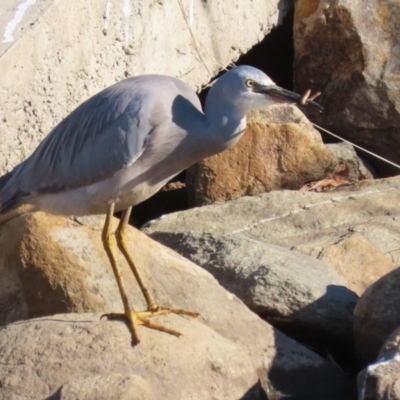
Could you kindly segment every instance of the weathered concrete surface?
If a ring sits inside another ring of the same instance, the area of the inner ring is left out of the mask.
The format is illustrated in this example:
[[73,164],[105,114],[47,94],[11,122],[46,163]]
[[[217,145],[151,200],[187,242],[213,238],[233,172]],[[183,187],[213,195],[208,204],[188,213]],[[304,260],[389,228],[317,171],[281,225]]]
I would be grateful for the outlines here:
[[[215,398],[240,398],[246,390],[259,390],[260,384],[271,396],[281,392],[290,395],[317,396],[324,397],[332,393],[343,399],[350,393],[347,379],[335,366],[272,327],[249,310],[237,297],[223,289],[208,272],[133,228],[129,228],[129,241],[136,263],[159,305],[198,311],[201,315],[197,321],[173,315],[156,317],[154,321],[184,333],[184,340],[139,326],[140,345],[132,349],[130,332],[126,324],[116,321],[99,321],[99,315],[90,317],[86,314],[50,317],[50,315],[69,312],[108,311],[119,312],[123,310],[117,287],[101,243],[101,218],[80,218],[79,223],[41,213],[15,218],[2,226],[0,248],[0,305],[2,325],[9,320],[19,321],[0,329],[0,399],[12,399],[11,394],[37,399],[48,396],[65,384],[64,391],[72,393],[78,379],[90,379],[84,385],[98,385],[95,376],[104,375],[117,384],[121,377],[110,377],[111,373],[137,375],[152,384],[144,385],[143,391],[159,390],[153,384],[154,380],[163,382],[162,397],[171,387],[171,398],[179,398],[177,389],[199,394],[199,398],[209,399],[212,383],[216,383]],[[123,257],[118,252],[118,258],[132,305],[138,310],[145,309],[144,300]],[[40,315],[48,316],[39,321],[20,321]],[[232,396],[221,395],[232,385]],[[198,380],[198,376],[206,376],[204,383]],[[190,368],[191,359],[198,369]],[[175,382],[186,381],[182,388]],[[235,386],[230,381],[237,378]]]
[[[323,95],[318,99],[325,108],[324,113],[315,117],[323,126],[399,164],[400,126],[400,3],[396,0],[379,1],[373,0],[300,0],[295,2],[294,33],[295,54],[294,67],[295,90],[302,92],[310,88],[321,91]],[[386,167],[386,172],[397,173],[396,169],[386,165],[379,168]]]
[[[0,175],[27,157],[48,132],[80,103],[107,86],[129,76],[147,73],[166,74],[181,78],[194,87],[207,83],[217,72],[261,40],[279,21],[284,14],[285,2],[256,0],[249,3],[237,0],[228,3],[223,0],[208,2],[196,0],[159,1],[72,0],[44,1],[3,0],[0,4],[0,97],[2,101],[0,115]],[[21,12],[21,21],[10,27],[8,23],[14,23]],[[17,7],[23,4],[25,8],[19,11]]]
[[275,105],[261,111],[253,112],[248,115],[246,133],[234,147],[222,153],[204,160],[191,167],[186,173],[189,196],[193,205],[198,206],[207,204],[218,203],[248,195],[255,195],[273,190],[286,189],[300,189],[305,183],[321,179],[334,169],[337,163],[337,159],[323,143],[320,134],[297,107],[292,105]]

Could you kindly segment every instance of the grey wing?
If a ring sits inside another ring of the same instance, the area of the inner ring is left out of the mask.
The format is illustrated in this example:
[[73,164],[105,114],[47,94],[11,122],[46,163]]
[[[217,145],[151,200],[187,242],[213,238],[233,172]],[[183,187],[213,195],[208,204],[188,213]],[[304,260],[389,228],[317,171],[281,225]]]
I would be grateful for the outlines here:
[[86,185],[96,182],[111,176],[131,164],[143,153],[149,138],[155,127],[148,116],[151,111],[151,104],[149,97],[143,91],[136,94],[134,89],[117,84],[96,95],[81,105],[60,123],[48,136],[28,159],[17,167],[18,191],[26,194],[38,192],[55,192]]

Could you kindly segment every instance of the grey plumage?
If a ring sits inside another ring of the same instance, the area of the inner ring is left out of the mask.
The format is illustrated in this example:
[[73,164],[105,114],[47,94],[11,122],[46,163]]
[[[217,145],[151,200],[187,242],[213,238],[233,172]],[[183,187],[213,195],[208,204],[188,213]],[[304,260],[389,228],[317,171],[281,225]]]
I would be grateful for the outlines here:
[[[114,201],[118,210],[140,202],[155,193],[166,181],[195,162],[224,150],[237,142],[245,128],[245,115],[247,111],[265,106],[276,101],[272,90],[277,88],[265,74],[255,68],[243,66],[234,69],[222,76],[210,90],[203,113],[198,97],[189,86],[175,78],[157,75],[145,75],[124,80],[104,90],[83,103],[54,128],[31,156],[0,180],[0,213],[5,213],[24,203],[32,204],[35,209],[61,214],[82,214],[105,213],[110,201]],[[283,99],[289,102],[297,101],[299,96],[278,88],[284,94]],[[253,89],[244,85],[249,79],[256,84]],[[267,94],[271,88],[271,97]],[[309,105],[316,107],[316,102]]]

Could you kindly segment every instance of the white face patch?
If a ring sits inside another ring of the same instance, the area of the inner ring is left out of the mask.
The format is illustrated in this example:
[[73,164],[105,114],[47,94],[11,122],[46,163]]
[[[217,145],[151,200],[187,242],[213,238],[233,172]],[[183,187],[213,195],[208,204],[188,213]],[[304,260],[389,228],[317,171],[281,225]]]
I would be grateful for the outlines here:
[[264,86],[276,86],[275,82],[274,82],[269,78],[267,79],[259,80],[255,80],[256,84]]

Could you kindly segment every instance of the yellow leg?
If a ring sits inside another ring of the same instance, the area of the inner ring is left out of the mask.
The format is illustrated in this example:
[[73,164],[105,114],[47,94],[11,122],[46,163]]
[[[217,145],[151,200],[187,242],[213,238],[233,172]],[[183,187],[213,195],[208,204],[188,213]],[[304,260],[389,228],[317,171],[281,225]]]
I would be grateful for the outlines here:
[[148,311],[158,311],[159,307],[154,300],[147,288],[134,262],[131,254],[127,245],[126,234],[126,228],[129,222],[129,218],[132,210],[132,206],[122,213],[121,219],[115,234],[117,241],[118,246],[125,258],[132,271],[139,286],[146,301],[148,307]]
[[154,300],[147,288],[138,270],[131,254],[129,248],[127,244],[127,229],[132,208],[132,206],[123,212],[121,219],[115,234],[118,246],[120,250],[123,254],[135,277],[146,301],[148,307],[147,311],[152,312],[174,313],[177,314],[190,316],[196,318],[200,315],[198,313],[185,310],[181,309],[165,308],[160,307]]
[[[128,223],[131,208],[127,209],[124,213],[115,235],[111,231],[111,222],[114,211],[114,203],[109,206],[102,235],[102,239],[104,247],[112,267],[117,282],[124,308],[124,314],[116,313],[105,314],[109,318],[127,318],[136,344],[140,342],[137,330],[137,325],[144,325],[149,328],[159,330],[175,336],[182,335],[178,332],[155,323],[149,321],[147,318],[159,315],[164,315],[172,312],[178,314],[183,314],[198,317],[197,313],[190,312],[183,310],[169,309],[160,307],[155,303],[145,285],[134,263],[126,244],[126,226]],[[136,312],[131,305],[130,305],[120,268],[119,268],[113,251],[116,247],[116,242],[127,260],[147,302],[148,310],[143,312]]]

